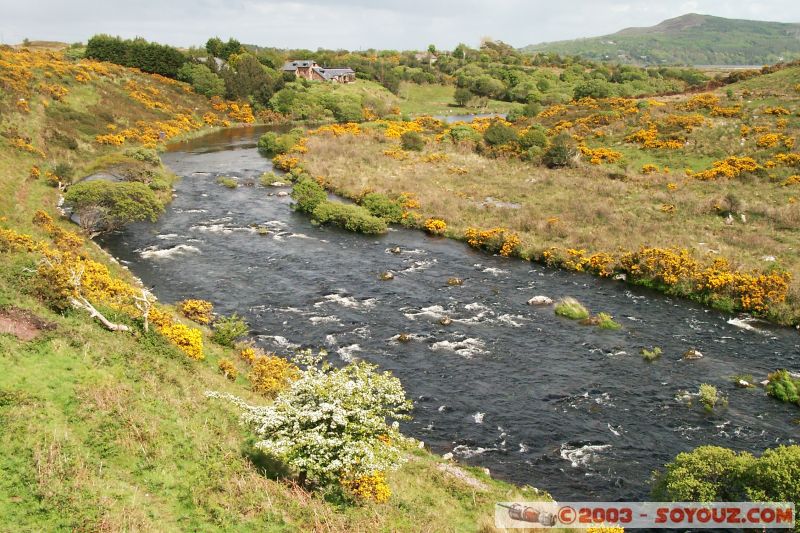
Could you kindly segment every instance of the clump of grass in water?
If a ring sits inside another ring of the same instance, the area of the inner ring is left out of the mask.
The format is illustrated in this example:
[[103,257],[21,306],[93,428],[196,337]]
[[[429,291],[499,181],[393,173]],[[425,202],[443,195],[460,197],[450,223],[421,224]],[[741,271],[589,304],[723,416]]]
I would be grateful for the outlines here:
[[238,186],[238,182],[234,178],[228,177],[221,177],[216,181],[220,184],[228,188],[233,189],[237,188]]
[[699,401],[707,412],[712,412],[718,406],[723,407],[727,405],[727,399],[721,395],[715,386],[705,383],[700,385],[698,393],[699,393]]
[[602,329],[615,330],[619,330],[622,326],[618,322],[614,321],[612,316],[607,313],[602,312],[597,315],[598,322],[598,326]]
[[662,350],[659,346],[654,346],[651,351],[647,349],[642,347],[641,354],[644,360],[648,362],[651,362],[659,358],[662,354]]
[[577,300],[571,297],[566,297],[559,301],[556,305],[554,310],[555,314],[567,318],[574,320],[583,320],[589,317],[589,311]]

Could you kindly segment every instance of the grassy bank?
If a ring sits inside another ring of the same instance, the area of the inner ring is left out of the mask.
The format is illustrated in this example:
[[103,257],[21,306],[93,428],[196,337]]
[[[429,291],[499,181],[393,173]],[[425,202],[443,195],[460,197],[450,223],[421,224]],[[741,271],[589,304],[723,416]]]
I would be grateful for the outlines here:
[[[444,219],[449,236],[468,240],[467,229],[504,228],[521,239],[516,254],[571,268],[612,275],[626,254],[645,247],[662,255],[653,262],[676,262],[657,267],[674,270],[677,282],[668,277],[638,280],[660,290],[694,298],[725,310],[745,309],[787,325],[800,321],[800,257],[797,252],[800,241],[794,144],[800,127],[798,73],[796,68],[748,80],[710,98],[685,96],[638,102],[634,100],[586,101],[546,109],[538,118],[504,126],[511,141],[492,144],[482,139],[489,123],[480,122],[455,128],[433,123],[408,126],[422,131],[428,140],[422,152],[402,151],[393,132],[380,124],[362,127],[360,135],[312,135],[307,142],[308,153],[299,154],[301,166],[333,190],[354,199],[371,190],[395,197],[408,192],[418,200],[419,208],[413,214],[420,226],[428,218]],[[742,284],[763,283],[767,293],[774,272],[777,286],[788,281],[788,289],[763,306],[716,293],[702,294],[682,283],[685,269],[717,268],[705,283],[720,284],[743,277]],[[566,132],[568,160],[563,168],[548,168],[540,162],[544,151]],[[519,139],[534,127],[542,127],[547,143],[526,152]]]
[[399,105],[401,112],[412,116],[425,115],[439,116],[489,113],[507,113],[514,104],[498,100],[487,99],[483,104],[476,105],[472,103],[464,107],[455,106],[454,99],[455,86],[435,84],[417,84],[406,82],[400,84],[399,99]]

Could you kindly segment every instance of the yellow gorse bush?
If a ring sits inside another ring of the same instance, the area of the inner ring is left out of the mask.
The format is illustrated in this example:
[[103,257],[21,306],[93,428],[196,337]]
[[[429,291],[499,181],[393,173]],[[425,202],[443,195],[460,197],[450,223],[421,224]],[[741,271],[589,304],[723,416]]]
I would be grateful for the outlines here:
[[373,501],[377,503],[384,503],[388,501],[391,495],[391,491],[386,480],[386,474],[383,472],[373,472],[372,474],[352,479],[341,479],[340,484],[358,500],[365,501]]
[[253,391],[268,397],[273,397],[279,392],[284,389],[293,381],[300,377],[300,371],[298,367],[285,359],[272,354],[267,354],[263,355],[256,355],[252,362],[252,368],[248,375]]
[[197,323],[205,325],[210,323],[212,319],[213,307],[212,303],[204,300],[196,299],[188,299],[178,303],[178,308],[183,316]]
[[231,360],[223,358],[219,360],[218,364],[218,368],[221,373],[228,379],[234,382],[238,376],[238,370]]
[[761,168],[753,158],[746,157],[731,156],[723,160],[712,162],[712,168],[696,173],[692,173],[691,176],[700,180],[714,180],[718,178],[733,178],[747,172],[753,172]]
[[447,228],[447,225],[445,221],[441,219],[433,218],[428,218],[424,223],[425,231],[433,235],[443,235]]
[[519,236],[515,233],[503,228],[494,228],[487,230],[481,230],[469,227],[464,234],[468,244],[473,247],[485,249],[488,251],[498,253],[503,256],[508,257],[518,250],[521,243]]

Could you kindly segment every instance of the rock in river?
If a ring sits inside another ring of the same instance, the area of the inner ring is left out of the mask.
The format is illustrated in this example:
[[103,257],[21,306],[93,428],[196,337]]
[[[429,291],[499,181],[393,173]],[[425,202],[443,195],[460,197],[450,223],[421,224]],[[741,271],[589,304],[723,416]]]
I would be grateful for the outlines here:
[[528,305],[549,305],[553,304],[553,300],[547,296],[539,295],[528,300]]

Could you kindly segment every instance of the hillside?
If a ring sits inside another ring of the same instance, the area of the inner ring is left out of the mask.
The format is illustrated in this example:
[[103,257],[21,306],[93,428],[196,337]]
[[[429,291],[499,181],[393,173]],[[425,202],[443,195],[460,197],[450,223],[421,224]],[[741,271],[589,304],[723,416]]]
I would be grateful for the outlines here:
[[591,38],[544,43],[526,46],[524,50],[530,52],[553,52],[566,55],[577,55],[588,59],[643,64],[730,65],[763,65],[800,58],[800,24],[731,19],[699,14],[688,14],[675,18],[666,20],[655,26],[644,28],[629,28],[610,35]]

